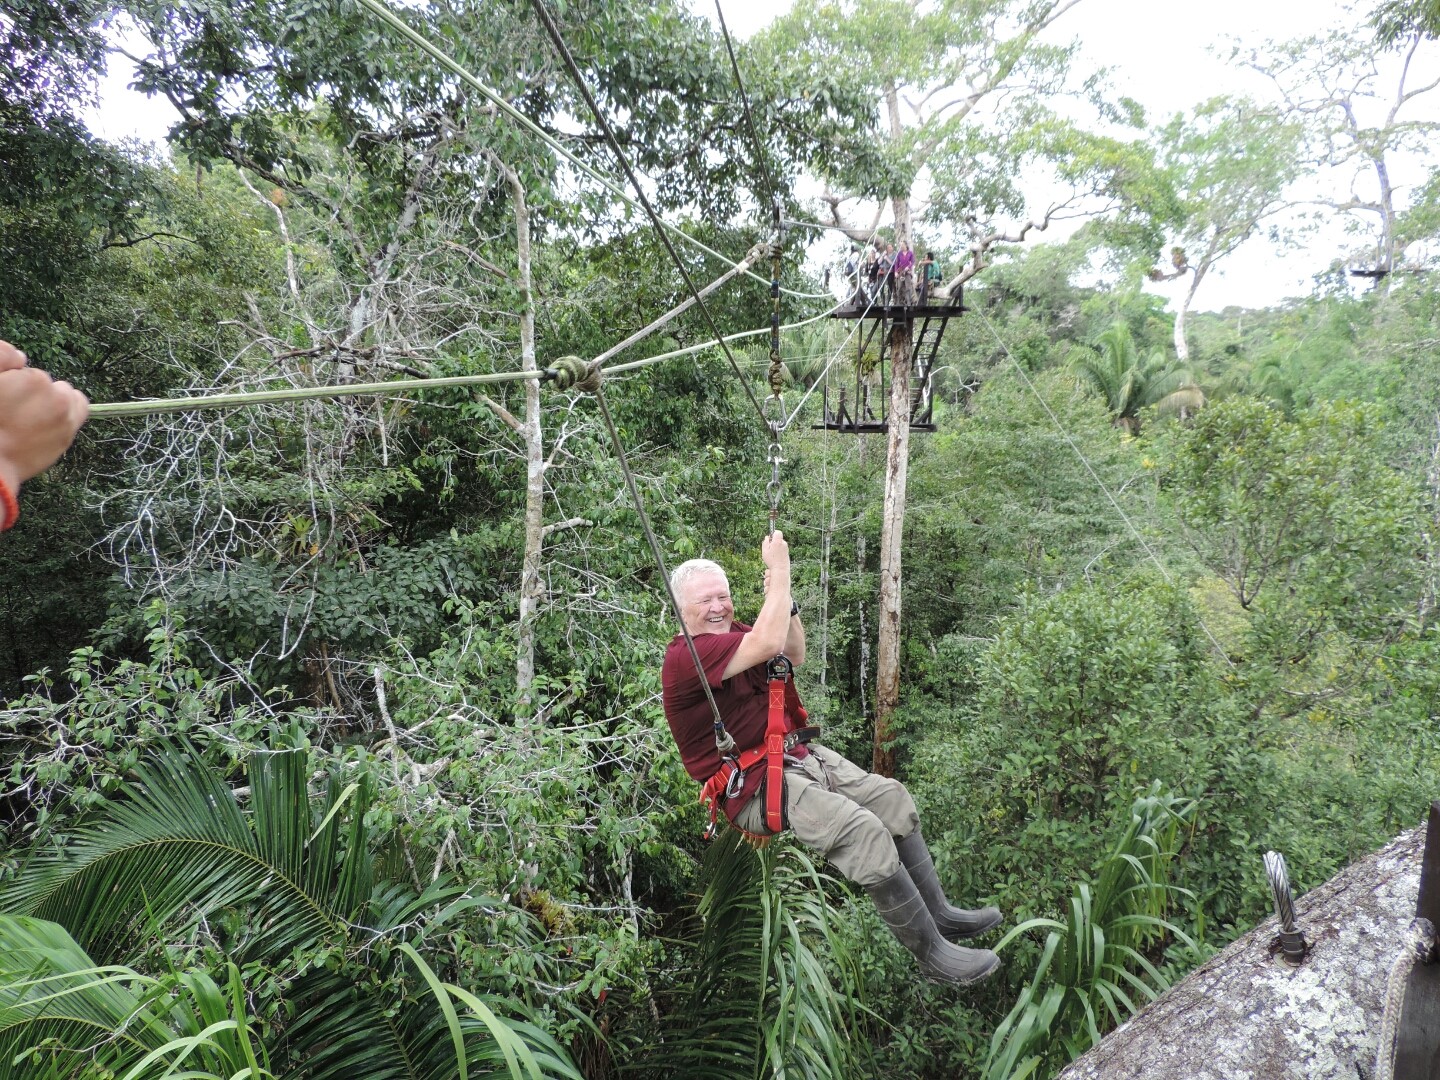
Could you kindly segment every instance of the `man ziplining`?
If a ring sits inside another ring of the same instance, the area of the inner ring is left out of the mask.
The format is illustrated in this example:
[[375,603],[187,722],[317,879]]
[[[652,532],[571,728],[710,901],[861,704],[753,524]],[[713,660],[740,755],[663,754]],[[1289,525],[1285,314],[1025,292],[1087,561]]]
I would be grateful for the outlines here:
[[671,588],[722,720],[741,753],[722,759],[709,702],[684,635],[677,635],[667,648],[661,672],[666,717],[687,770],[738,829],[765,838],[785,827],[868,893],[893,933],[917,959],[927,978],[964,985],[984,978],[999,968],[996,953],[952,944],[998,926],[1002,920],[997,908],[959,909],[946,900],[920,830],[918,814],[910,794],[899,781],[868,773],[832,750],[805,742],[804,715],[788,681],[785,747],[780,798],[764,791],[769,771],[763,750],[771,706],[769,663],[782,652],[794,667],[804,662],[805,632],[792,596],[788,545],[779,530],[762,540],[761,555],[766,568],[765,597],[753,626],[736,621],[725,570],[712,561],[697,558],[678,565],[671,576]]

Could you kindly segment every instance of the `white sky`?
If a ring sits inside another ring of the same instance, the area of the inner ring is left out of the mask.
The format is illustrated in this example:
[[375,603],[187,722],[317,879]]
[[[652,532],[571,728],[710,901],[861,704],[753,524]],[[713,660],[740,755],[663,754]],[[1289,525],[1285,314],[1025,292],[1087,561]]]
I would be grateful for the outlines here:
[[[1182,6],[1159,0],[1083,0],[1052,27],[1046,39],[1058,44],[1080,39],[1080,55],[1074,68],[1081,73],[1108,66],[1114,91],[1134,98],[1144,106],[1150,123],[1157,123],[1219,94],[1265,94],[1269,86],[1257,73],[1235,70],[1210,53],[1211,46],[1227,55],[1232,37],[1249,46],[1324,33],[1332,28],[1351,27],[1363,35],[1369,6],[1363,2],[1357,14],[1339,0],[1208,0],[1202,5]],[[1312,277],[1356,241],[1347,238],[1338,226],[1318,233],[1305,248],[1279,253],[1265,236],[1257,236],[1223,262],[1204,280],[1194,302],[1198,310],[1219,310],[1229,306],[1260,307],[1312,292]],[[746,37],[790,9],[793,0],[721,0],[727,25],[735,36]],[[1174,303],[1180,297],[1183,281],[1146,285],[1148,290]],[[1401,163],[1395,174],[1398,181],[1420,182],[1424,173],[1413,163]],[[693,9],[714,18],[715,0],[690,0]],[[1440,91],[1430,95],[1429,119],[1440,121]],[[1440,76],[1440,71],[1412,71],[1411,86]],[[1064,237],[1060,228],[1052,225],[1045,237]],[[1405,116],[1421,120],[1423,113],[1412,106]]]
[[[1364,34],[1364,11],[1350,14],[1340,0],[1210,0],[1202,6],[1181,7],[1158,0],[1083,0],[1051,29],[1055,42],[1081,39],[1080,71],[1110,66],[1115,89],[1141,102],[1154,122],[1220,93],[1263,92],[1262,80],[1227,67],[1206,51],[1234,35],[1250,46],[1349,26]],[[1344,238],[1334,232],[1311,241],[1310,247],[1280,255],[1264,237],[1257,237],[1215,270],[1197,293],[1196,307],[1215,311],[1231,304],[1256,307],[1311,292],[1311,276],[1325,268],[1344,246]],[[102,104],[89,120],[95,133],[113,140],[132,137],[160,144],[174,116],[168,105],[125,89],[131,75],[124,58],[115,57],[101,90]],[[790,7],[791,0],[722,0],[727,25],[736,37],[748,37]],[[714,18],[714,0],[689,0],[696,11]],[[1159,295],[1174,297],[1178,284],[1151,286]],[[1440,120],[1440,92],[1436,93],[1427,118]],[[1440,73],[1417,71],[1411,83],[1427,81]],[[1409,117],[1419,120],[1424,114],[1414,109]],[[1412,178],[1418,180],[1421,172],[1412,166]]]

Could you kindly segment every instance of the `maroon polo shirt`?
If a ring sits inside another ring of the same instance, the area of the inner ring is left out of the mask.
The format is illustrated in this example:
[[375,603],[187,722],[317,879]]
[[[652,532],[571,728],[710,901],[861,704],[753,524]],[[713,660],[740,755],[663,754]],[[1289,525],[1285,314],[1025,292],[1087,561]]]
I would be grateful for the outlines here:
[[[724,724],[740,752],[763,743],[768,719],[768,683],[764,661],[723,681],[721,677],[751,626],[735,620],[728,634],[697,634],[692,637]],[[703,785],[721,766],[721,759],[715,745],[713,716],[683,634],[675,636],[667,648],[662,667],[662,698],[667,720],[686,769],[692,778]],[[749,770],[738,797],[726,801],[725,812],[732,820],[761,784],[765,770],[758,766]],[[808,750],[802,743],[789,752],[796,757],[807,756]]]

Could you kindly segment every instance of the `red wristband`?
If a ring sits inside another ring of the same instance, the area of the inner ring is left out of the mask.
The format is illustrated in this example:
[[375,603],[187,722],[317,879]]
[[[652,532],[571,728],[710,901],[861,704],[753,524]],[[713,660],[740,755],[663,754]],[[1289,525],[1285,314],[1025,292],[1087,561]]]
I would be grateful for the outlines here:
[[0,531],[10,528],[18,521],[20,510],[15,493],[11,491],[2,478],[0,478]]

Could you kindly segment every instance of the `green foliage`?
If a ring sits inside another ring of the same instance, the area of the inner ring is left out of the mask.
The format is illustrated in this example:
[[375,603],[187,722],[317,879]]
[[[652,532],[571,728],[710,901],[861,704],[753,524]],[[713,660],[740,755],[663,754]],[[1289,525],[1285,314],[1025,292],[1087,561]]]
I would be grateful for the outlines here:
[[1160,413],[1193,412],[1205,403],[1205,395],[1196,382],[1194,374],[1188,367],[1171,365],[1163,350],[1155,350],[1142,359],[1127,323],[1117,320],[1098,337],[1095,350],[1076,350],[1071,361],[1084,381],[1101,394],[1113,417],[1113,423],[1133,434],[1140,430],[1140,409],[1153,406]]
[[89,0],[75,0],[62,4],[47,3],[42,0],[17,0],[6,7],[6,20],[0,40],[0,111],[14,105],[40,116],[68,113],[76,99],[92,91],[96,75],[103,70],[104,43],[100,28],[90,23],[105,11],[104,6]]
[[[924,168],[935,191],[924,233],[954,262],[969,222],[1022,209],[1021,171],[1048,168],[1073,189],[1130,209],[1058,247],[1004,251],[948,328],[937,381],[938,434],[911,441],[901,759],[951,895],[1036,919],[1008,950],[1024,974],[961,993],[925,985],[871,912],[784,843],[758,856],[726,841],[699,855],[699,812],[659,710],[657,654],[672,630],[651,559],[587,397],[544,391],[539,423],[544,533],[529,691],[515,686],[528,420],[523,388],[91,425],[61,467],[30,484],[0,572],[0,766],[9,825],[0,871],[6,902],[55,917],[0,916],[0,1029],[41,1050],[4,1070],[75,1074],[69,1049],[98,1046],[124,1060],[218,1075],[380,1076],[413,1051],[413,1075],[977,1075],[985,1060],[1057,1064],[1171,977],[1267,912],[1255,853],[1279,847],[1303,889],[1413,821],[1440,783],[1435,594],[1424,491],[1439,405],[1434,285],[1396,274],[1386,295],[1324,297],[1191,319],[1195,382],[1222,406],[1138,433],[1173,327],[1135,270],[1175,231],[1196,267],[1252,234],[1295,162],[1285,118],[1220,102],[1166,128],[1160,146],[1089,134],[1049,110],[1071,57],[1025,25],[1057,4],[807,4],[737,50],[764,149],[752,147],[717,33],[682,5],[570,0],[554,9],[625,145],[688,230],[727,252],[756,240],[744,210],[769,198],[761,161],[792,215],[791,176],[809,167],[851,195],[904,195]],[[72,119],[101,60],[96,7],[16,2],[0,23],[0,334],[101,401],[209,389],[513,369],[520,360],[512,167],[528,193],[540,360],[599,353],[684,297],[651,234],[506,122],[350,4],[231,4],[128,4],[152,38],[142,81],[184,101],[183,156],[168,166],[94,141]],[[758,604],[766,445],[728,365],[713,351],[610,381],[606,391],[667,557],[712,556],[729,565],[743,615]],[[783,515],[811,640],[803,687],[833,746],[868,752],[881,458],[876,445],[805,430],[808,411],[785,436]],[[541,124],[566,129],[581,112],[526,6],[462,3],[401,13]],[[889,140],[882,96],[901,54],[900,93],[921,101],[946,80],[1026,87],[983,120],[963,104]],[[1115,861],[1112,824],[1156,780],[1197,803],[1181,830],[1157,812]],[[736,282],[711,306],[725,332],[767,325],[764,286]],[[838,335],[816,329],[784,339],[794,401]],[[621,360],[695,343],[710,332],[691,311]],[[1407,242],[1433,233],[1433,183],[1396,220]],[[1094,81],[1075,89],[1118,126],[1144,122],[1133,102],[1103,100]],[[1065,360],[1093,344],[1100,392],[1080,391]],[[1081,286],[1097,250],[1128,287]],[[1193,928],[1197,948],[1169,948],[1161,918]],[[568,145],[610,171],[606,148],[579,136]],[[41,1013],[84,1003],[89,1029]],[[1150,580],[1152,550],[1177,584]],[[698,281],[719,271],[687,253]]]
[[241,975],[234,963],[225,965],[225,985],[218,984],[204,971],[173,972],[154,979],[122,965],[97,967],[63,927],[40,919],[0,915],[0,1076],[8,1080],[58,1080],[79,1076],[177,1076],[180,1069],[198,1080],[274,1078],[265,1048],[256,1037],[257,1019],[250,1014]]
[[[1125,567],[1142,555],[1089,470],[1093,469],[1113,492],[1134,486],[1134,479],[1145,474],[1145,456],[1139,444],[1119,440],[1101,403],[1058,372],[1045,372],[1033,379],[1039,397],[1012,374],[1007,365],[987,378],[966,412],[926,444],[915,447],[907,532],[906,599],[907,637],[917,644],[938,643],[950,634],[989,636],[995,617],[1014,608],[1026,584],[1048,591],[1077,581],[1102,566]],[[923,679],[944,666],[916,655],[916,677]],[[1144,521],[1146,506],[1128,496],[1124,504],[1132,518]]]
[[1174,888],[1167,879],[1180,845],[1181,832],[1193,816],[1195,806],[1163,792],[1158,781],[1133,806],[1128,827],[1101,864],[1096,881],[1076,884],[1064,922],[1046,918],[1029,920],[1008,932],[996,949],[1034,929],[1048,929],[1040,960],[1030,981],[994,1034],[981,1076],[986,1080],[1019,1080],[1032,1075],[1046,1075],[1075,1058],[1168,987],[1169,981],[1148,957],[1167,936],[1189,939],[1165,917]]
[[[0,717],[7,783],[15,812],[10,819],[10,840],[35,839],[69,827],[74,815],[101,807],[124,787],[124,779],[146,754],[177,738],[187,739],[216,763],[232,769],[264,732],[278,732],[275,710],[262,694],[233,674],[210,680],[193,662],[194,639],[170,611],[157,601],[140,613],[145,659],[113,659],[91,645],[76,650],[60,678],[45,672],[32,678],[29,692],[10,701]],[[285,727],[293,732],[315,719],[306,710],[288,710]]]
[[1432,38],[1440,37],[1440,7],[1432,0],[1385,0],[1374,9],[1371,20],[1376,29],[1377,39],[1383,44],[1394,43],[1412,34],[1417,34]]
[[1230,586],[1241,606],[1263,616],[1257,632],[1271,619],[1303,620],[1307,628],[1298,640],[1314,642],[1304,653],[1313,654],[1331,629],[1365,636],[1403,625],[1406,601],[1416,594],[1420,562],[1396,554],[1416,550],[1420,525],[1419,492],[1413,480],[1387,465],[1387,436],[1382,415],[1374,407],[1326,404],[1287,420],[1280,411],[1255,402],[1234,401],[1203,412],[1191,427],[1177,430],[1162,477],[1205,563]]
[[[310,753],[301,749],[257,753],[248,760],[248,813],[223,777],[184,748],[171,748],[142,763],[122,796],[75,829],[65,845],[39,845],[0,892],[0,904],[6,930],[58,938],[63,948],[44,951],[44,966],[36,970],[33,948],[15,956],[0,994],[23,1023],[10,1031],[12,1052],[27,1052],[36,1037],[60,1063],[90,1043],[82,1024],[70,1026],[45,1007],[51,996],[36,989],[56,983],[97,1011],[116,1010],[120,993],[109,974],[100,980],[89,956],[161,965],[172,977],[151,983],[152,996],[180,995],[179,1031],[161,1047],[122,1042],[111,1045],[127,1064],[147,1053],[184,1057],[194,1044],[232,1060],[268,1058],[278,1075],[403,1077],[465,1075],[470,1065],[504,1060],[510,1075],[539,1077],[542,1059],[549,1075],[577,1076],[560,1047],[538,1027],[498,1018],[495,1004],[459,987],[441,985],[411,942],[438,941],[441,926],[479,910],[504,906],[439,879],[423,891],[377,878],[367,817],[371,780],[361,772],[348,782],[332,771],[319,801],[310,801]],[[440,995],[440,1014],[397,965],[404,958],[417,967],[428,992]],[[211,964],[230,972],[224,995],[203,971]],[[473,1014],[462,1028],[448,997],[459,997]]]
[[929,737],[916,761],[915,788],[934,830],[950,830],[950,848],[986,852],[985,864],[969,867],[962,885],[967,895],[998,892],[1025,911],[1037,912],[1056,900],[1055,883],[1077,876],[1100,859],[1104,825],[1156,780],[1180,789],[1190,768],[1182,738],[1196,724],[1205,680],[1205,652],[1186,598],[1170,588],[1137,582],[1121,588],[1075,587],[1051,596],[1028,596],[1016,613],[999,622],[994,639],[978,657],[977,689],[967,719]]
[[[0,159],[17,162],[15,187],[0,191],[0,337],[23,345],[33,362],[101,401],[163,395],[173,384],[176,364],[207,383],[222,353],[240,342],[236,321],[255,291],[263,292],[277,255],[263,220],[218,182],[202,192],[176,172],[67,133],[63,160],[45,165],[35,144]],[[136,452],[128,438],[108,439],[93,425],[57,468],[26,485],[25,526],[6,536],[11,556],[0,576],[0,603],[12,618],[0,626],[0,693],[18,693],[23,675],[57,665],[103,620],[111,594],[109,565],[90,549],[105,533],[99,505],[124,503],[125,473]],[[51,166],[64,174],[55,184],[37,180]]]
[[865,1052],[850,1035],[860,1006],[855,974],[844,951],[838,947],[824,879],[802,850],[782,841],[755,852],[738,833],[726,832],[711,845],[702,875],[704,890],[697,912],[703,922],[684,984],[678,988],[684,1002],[665,1038],[663,1071],[677,1070],[687,1076],[725,1078],[799,1075],[837,1078],[857,1075]]
[[1216,262],[1232,252],[1281,206],[1285,186],[1304,171],[1299,152],[1303,132],[1298,122],[1283,111],[1246,99],[1214,97],[1197,108],[1191,118],[1176,114],[1159,133],[1162,163],[1172,172],[1179,199],[1178,236],[1191,249],[1178,255],[1202,274]]

